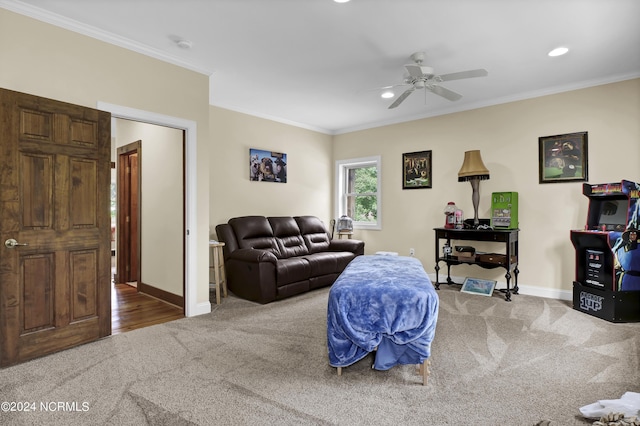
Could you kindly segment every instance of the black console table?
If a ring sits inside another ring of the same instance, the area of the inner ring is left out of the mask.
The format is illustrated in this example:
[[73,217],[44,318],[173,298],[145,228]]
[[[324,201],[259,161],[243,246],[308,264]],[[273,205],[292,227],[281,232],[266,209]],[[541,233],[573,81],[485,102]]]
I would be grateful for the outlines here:
[[[435,234],[435,262],[436,279],[435,288],[439,289],[438,275],[440,270],[439,262],[445,262],[447,266],[447,284],[455,284],[450,277],[450,269],[452,265],[469,264],[474,264],[484,268],[490,269],[501,267],[506,269],[506,293],[505,297],[506,301],[511,301],[511,292],[518,295],[518,229],[501,230],[487,229],[458,229],[434,228]],[[497,253],[476,253],[467,257],[457,256],[450,240],[477,241],[503,243],[505,247],[505,254]],[[446,243],[452,248],[452,254],[444,254],[440,249],[440,239],[446,239]],[[510,288],[511,273],[512,269],[514,274],[514,286],[512,292]]]

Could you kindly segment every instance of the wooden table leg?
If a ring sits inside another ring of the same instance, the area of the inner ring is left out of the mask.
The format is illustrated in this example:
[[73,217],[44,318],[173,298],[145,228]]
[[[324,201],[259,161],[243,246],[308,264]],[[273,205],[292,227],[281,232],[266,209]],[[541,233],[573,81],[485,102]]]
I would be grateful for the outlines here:
[[224,267],[224,257],[223,248],[225,243],[214,241],[210,241],[209,247],[210,251],[210,257],[209,261],[210,275],[209,279],[211,280],[211,269],[213,269],[213,284],[210,280],[210,289],[212,283],[216,292],[216,304],[220,304],[221,292],[223,297],[228,297],[226,275]]
[[427,385],[427,380],[430,373],[429,366],[430,368],[430,359],[425,359],[422,364],[419,364],[419,373],[423,378],[423,386]]
[[228,297],[228,292],[226,275],[224,263],[224,254],[222,250],[222,248],[220,248],[219,256],[220,270],[219,272],[222,286],[222,289],[223,297]]
[[216,304],[220,305],[220,292],[221,288],[220,283],[220,274],[219,265],[220,259],[218,247],[213,247],[214,269],[214,275],[216,295]]

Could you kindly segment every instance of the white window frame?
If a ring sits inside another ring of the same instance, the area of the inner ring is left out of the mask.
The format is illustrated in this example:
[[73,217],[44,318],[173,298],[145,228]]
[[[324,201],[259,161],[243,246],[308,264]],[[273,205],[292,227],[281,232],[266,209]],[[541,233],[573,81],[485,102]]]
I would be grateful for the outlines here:
[[346,207],[347,171],[354,168],[375,166],[377,169],[377,193],[375,194],[377,198],[377,222],[361,222],[353,221],[354,229],[381,230],[382,226],[382,171],[381,156],[372,156],[352,159],[340,160],[336,161],[336,171],[335,180],[336,184],[335,193],[335,210],[336,220],[346,213]]

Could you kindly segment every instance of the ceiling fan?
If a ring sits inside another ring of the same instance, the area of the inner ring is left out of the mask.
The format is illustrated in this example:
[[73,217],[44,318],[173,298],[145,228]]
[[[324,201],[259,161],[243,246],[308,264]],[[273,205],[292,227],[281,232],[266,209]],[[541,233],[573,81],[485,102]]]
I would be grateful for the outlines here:
[[407,97],[417,89],[425,89],[425,97],[426,95],[426,90],[443,97],[451,101],[457,101],[463,96],[438,84],[442,82],[470,78],[487,76],[488,72],[484,69],[478,69],[458,72],[440,75],[435,75],[432,67],[424,66],[422,64],[426,56],[424,52],[416,52],[410,57],[415,63],[404,65],[408,74],[403,83],[395,86],[389,86],[385,88],[408,85],[412,86],[395,99],[396,100],[387,108],[392,109],[398,107]]

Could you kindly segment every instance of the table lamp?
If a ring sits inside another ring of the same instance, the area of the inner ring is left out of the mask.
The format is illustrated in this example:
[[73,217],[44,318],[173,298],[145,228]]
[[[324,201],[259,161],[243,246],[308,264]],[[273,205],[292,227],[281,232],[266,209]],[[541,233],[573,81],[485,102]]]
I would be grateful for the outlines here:
[[482,180],[488,180],[490,176],[489,171],[484,164],[479,150],[473,150],[465,152],[463,165],[458,173],[458,182],[469,181],[472,188],[472,201],[474,209],[474,218],[473,220],[474,228],[477,228],[479,224],[478,212],[479,198],[479,182]]

